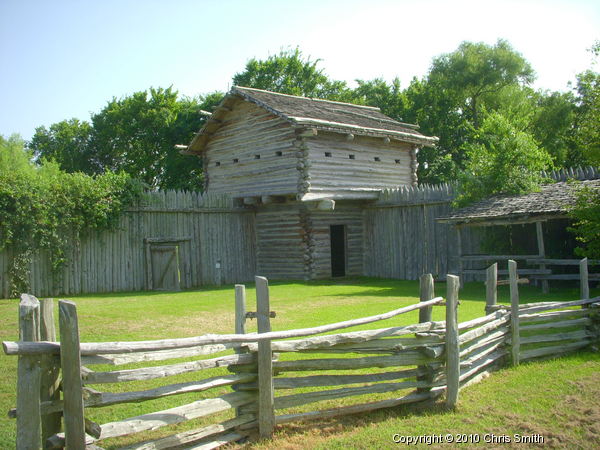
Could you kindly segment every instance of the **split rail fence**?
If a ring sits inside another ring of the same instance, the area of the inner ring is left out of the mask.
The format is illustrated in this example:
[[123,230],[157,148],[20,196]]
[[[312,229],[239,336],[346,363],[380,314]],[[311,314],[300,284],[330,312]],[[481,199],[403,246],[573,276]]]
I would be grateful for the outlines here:
[[[150,341],[80,343],[76,305],[67,300],[59,300],[60,343],[56,343],[52,300],[41,300],[24,293],[20,305],[20,341],[3,343],[5,354],[18,356],[17,407],[8,414],[17,419],[17,449],[62,448],[76,449],[99,448],[103,440],[147,431],[231,410],[232,418],[213,417],[215,422],[193,430],[128,445],[127,449],[158,449],[182,446],[193,448],[212,448],[242,439],[258,430],[260,437],[270,437],[276,425],[290,422],[320,419],[433,400],[444,394],[446,406],[455,407],[461,388],[481,380],[492,370],[522,361],[577,350],[597,342],[600,336],[599,315],[600,297],[590,299],[588,287],[582,285],[582,299],[578,301],[519,304],[517,265],[511,260],[508,267],[511,301],[511,306],[497,304],[498,271],[496,265],[489,266],[487,282],[486,315],[466,322],[458,323],[459,277],[448,274],[446,298],[435,297],[433,279],[429,273],[420,278],[420,302],[382,314],[317,327],[273,332],[270,323],[271,313],[267,278],[256,277],[257,312],[246,312],[245,286],[237,284],[235,333]],[[85,419],[89,409],[129,402],[137,402],[195,392],[201,399],[165,410],[102,424]],[[199,380],[162,385],[151,389],[123,392],[103,392],[90,388],[105,384],[157,379],[198,372],[224,366],[230,373]],[[345,332],[339,330],[389,319],[418,309],[420,322],[409,325]],[[95,371],[88,368],[97,364],[117,365],[178,359],[188,359],[166,365],[107,371]],[[335,400],[357,396],[354,404],[326,408],[296,411],[298,407],[326,400]],[[432,307],[445,305],[445,321],[432,321]],[[258,333],[245,333],[246,317],[257,317]],[[231,386],[231,392],[206,398],[206,390]],[[236,353],[204,359],[205,356],[230,349]]]

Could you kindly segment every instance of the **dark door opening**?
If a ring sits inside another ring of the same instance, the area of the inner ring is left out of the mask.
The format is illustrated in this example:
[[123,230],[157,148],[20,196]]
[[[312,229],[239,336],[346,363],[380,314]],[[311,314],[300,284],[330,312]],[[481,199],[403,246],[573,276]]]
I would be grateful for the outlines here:
[[330,228],[331,254],[331,273],[332,277],[342,277],[346,275],[346,234],[345,225],[331,225]]

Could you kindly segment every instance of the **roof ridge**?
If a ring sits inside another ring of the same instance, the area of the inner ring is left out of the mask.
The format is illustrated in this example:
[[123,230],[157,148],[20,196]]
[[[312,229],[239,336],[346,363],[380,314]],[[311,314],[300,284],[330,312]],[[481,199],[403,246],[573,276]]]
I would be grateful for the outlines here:
[[281,96],[296,98],[309,100],[317,102],[321,102],[341,105],[345,105],[374,111],[381,112],[380,108],[371,106],[354,104],[352,103],[335,101],[331,100],[300,96],[293,95],[276,92],[260,89],[241,86],[233,86],[231,89],[232,93],[235,90],[243,90],[260,92],[264,93]]

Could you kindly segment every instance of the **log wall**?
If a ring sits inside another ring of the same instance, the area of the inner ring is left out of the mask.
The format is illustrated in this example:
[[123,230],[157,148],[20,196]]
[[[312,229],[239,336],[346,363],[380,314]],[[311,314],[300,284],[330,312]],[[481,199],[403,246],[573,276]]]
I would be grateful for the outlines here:
[[212,137],[203,154],[207,191],[213,193],[226,193],[234,195],[252,196],[286,194],[292,194],[296,192],[299,174],[296,166],[297,156],[293,143],[295,139],[295,131],[288,123],[252,103],[246,102],[238,102],[232,107],[232,111],[224,117],[224,122]]
[[[72,294],[147,290],[149,286],[147,240],[165,240],[179,247],[180,288],[189,288],[206,285],[252,280],[256,269],[254,218],[253,212],[234,208],[231,199],[222,195],[204,195],[172,191],[164,191],[148,194],[142,204],[125,212],[115,231],[95,232],[81,238],[80,243],[74,242],[68,258],[68,263],[58,278],[52,276],[47,255],[41,253],[32,259],[30,278],[31,293],[41,296]],[[8,272],[11,257],[10,252],[2,252],[0,256],[0,261],[2,297],[7,298],[9,294]],[[219,261],[221,268],[215,268]]]

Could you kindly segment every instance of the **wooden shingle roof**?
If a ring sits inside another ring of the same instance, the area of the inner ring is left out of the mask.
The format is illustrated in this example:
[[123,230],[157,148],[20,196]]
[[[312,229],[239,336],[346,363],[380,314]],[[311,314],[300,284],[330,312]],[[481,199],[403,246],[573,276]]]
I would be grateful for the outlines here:
[[302,97],[243,87],[233,87],[205,125],[194,138],[188,147],[189,151],[197,153],[202,151],[210,134],[218,128],[220,119],[224,117],[228,105],[240,98],[253,103],[290,123],[295,129],[310,129],[379,137],[385,137],[415,144],[429,146],[434,145],[438,141],[437,137],[425,136],[418,131],[418,126],[395,121],[381,112],[379,108],[312,98]]
[[523,195],[503,196],[495,196],[454,211],[445,216],[437,218],[437,221],[457,224],[484,225],[520,223],[532,222],[538,220],[553,219],[566,217],[570,206],[574,205],[576,192],[585,185],[600,192],[600,179],[571,182],[559,182],[542,186],[540,191]]

